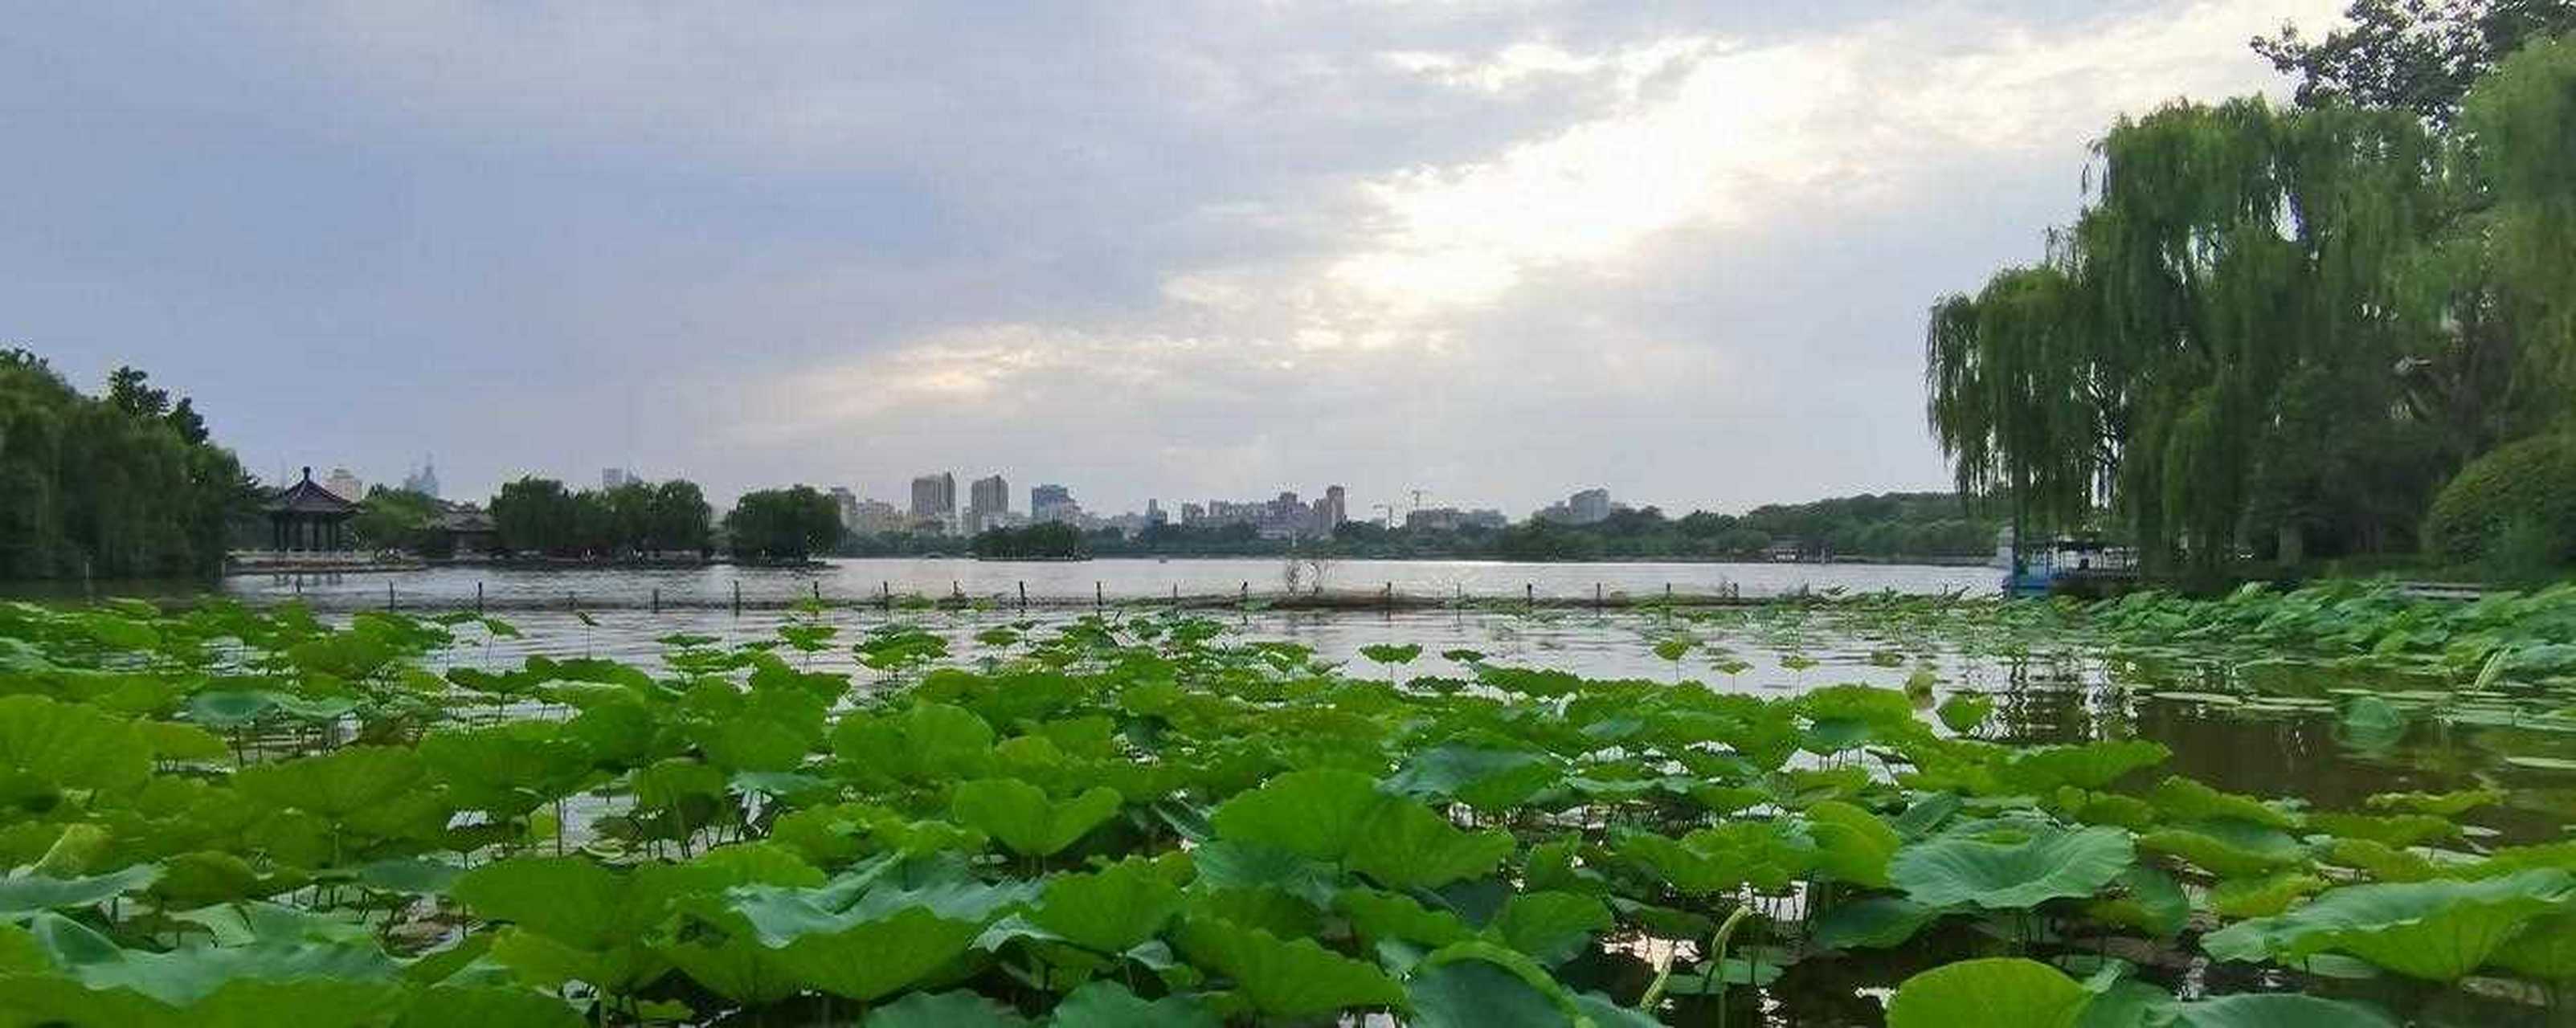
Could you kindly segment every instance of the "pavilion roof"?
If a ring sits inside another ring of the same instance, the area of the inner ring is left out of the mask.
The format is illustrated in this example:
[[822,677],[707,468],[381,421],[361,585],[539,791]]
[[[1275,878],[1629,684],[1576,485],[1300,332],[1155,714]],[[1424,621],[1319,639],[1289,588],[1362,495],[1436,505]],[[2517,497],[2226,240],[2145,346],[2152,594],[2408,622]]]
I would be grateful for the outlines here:
[[300,481],[274,494],[264,506],[264,510],[273,513],[351,514],[358,511],[360,505],[349,499],[341,497],[312,481],[311,469],[307,466]]

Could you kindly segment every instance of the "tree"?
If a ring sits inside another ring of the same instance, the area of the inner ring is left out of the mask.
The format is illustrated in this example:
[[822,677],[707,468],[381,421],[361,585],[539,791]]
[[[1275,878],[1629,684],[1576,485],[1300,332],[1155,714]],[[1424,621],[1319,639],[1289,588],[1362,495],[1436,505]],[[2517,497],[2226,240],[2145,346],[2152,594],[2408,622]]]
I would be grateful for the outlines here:
[[807,486],[798,485],[787,489],[763,490],[745,494],[723,520],[736,559],[805,560],[818,553],[830,552],[841,532],[837,508],[829,497]]
[[1083,558],[1089,555],[1088,545],[1082,533],[1071,525],[1049,521],[1016,529],[1002,528],[988,529],[976,535],[969,546],[973,555],[981,559],[1004,560],[1058,560]]
[[573,498],[560,481],[529,476],[505,484],[488,505],[501,548],[506,552],[562,555],[571,553],[576,544],[576,518]]
[[360,512],[351,522],[351,530],[359,544],[378,549],[422,549],[425,532],[435,524],[439,510],[437,501],[421,493],[378,485],[370,488],[360,506]]
[[94,399],[77,392],[32,351],[0,350],[0,578],[47,578],[90,574],[121,577],[204,575],[220,571],[234,522],[246,516],[256,499],[255,487],[230,452],[188,435],[168,419],[167,393],[147,387],[145,372],[123,367],[111,376],[106,396]]
[[2552,0],[2355,0],[2343,13],[2349,23],[2311,43],[2294,25],[2285,24],[2278,36],[2254,38],[2251,46],[2283,73],[2297,75],[2296,101],[2303,107],[2322,108],[2339,104],[2407,111],[2437,125],[2448,125],[2459,113],[2463,100],[2477,81],[2532,39],[2561,34],[2576,28],[2576,1]]

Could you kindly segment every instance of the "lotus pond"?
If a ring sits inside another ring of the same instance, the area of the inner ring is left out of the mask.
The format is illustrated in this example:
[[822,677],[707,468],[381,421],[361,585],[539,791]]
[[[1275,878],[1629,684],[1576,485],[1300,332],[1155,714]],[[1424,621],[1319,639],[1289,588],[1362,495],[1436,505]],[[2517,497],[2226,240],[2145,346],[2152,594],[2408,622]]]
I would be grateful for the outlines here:
[[984,611],[804,612],[757,622],[678,626],[641,646],[638,621],[353,613],[326,618],[301,607],[0,604],[0,1025],[1422,1025],[2507,1025],[2576,1022],[2562,996],[2576,962],[2576,587],[2455,604],[2347,584],[2202,601],[2147,595],[2096,605],[1872,597],[1617,616],[1468,614],[1307,624],[1140,609],[1030,620]]

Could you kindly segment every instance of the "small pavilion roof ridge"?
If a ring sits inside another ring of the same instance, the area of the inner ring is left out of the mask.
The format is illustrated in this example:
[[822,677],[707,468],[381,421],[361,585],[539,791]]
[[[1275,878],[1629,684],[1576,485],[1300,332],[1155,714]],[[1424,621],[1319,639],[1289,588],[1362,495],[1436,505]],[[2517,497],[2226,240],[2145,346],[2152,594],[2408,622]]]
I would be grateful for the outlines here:
[[348,498],[341,497],[313,481],[311,466],[304,466],[301,480],[277,492],[263,508],[269,512],[354,513],[358,508],[359,504]]

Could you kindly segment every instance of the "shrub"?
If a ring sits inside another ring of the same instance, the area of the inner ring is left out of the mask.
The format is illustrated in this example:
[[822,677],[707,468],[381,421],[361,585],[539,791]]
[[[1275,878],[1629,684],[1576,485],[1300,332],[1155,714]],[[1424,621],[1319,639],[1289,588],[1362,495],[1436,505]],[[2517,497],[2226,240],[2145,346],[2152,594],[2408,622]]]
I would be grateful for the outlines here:
[[2576,433],[2559,432],[2505,444],[2467,464],[2438,494],[2423,529],[2427,550],[2438,557],[2463,564],[2508,557],[2521,567],[2509,570],[2528,573],[2531,564],[2559,564],[2576,555]]

